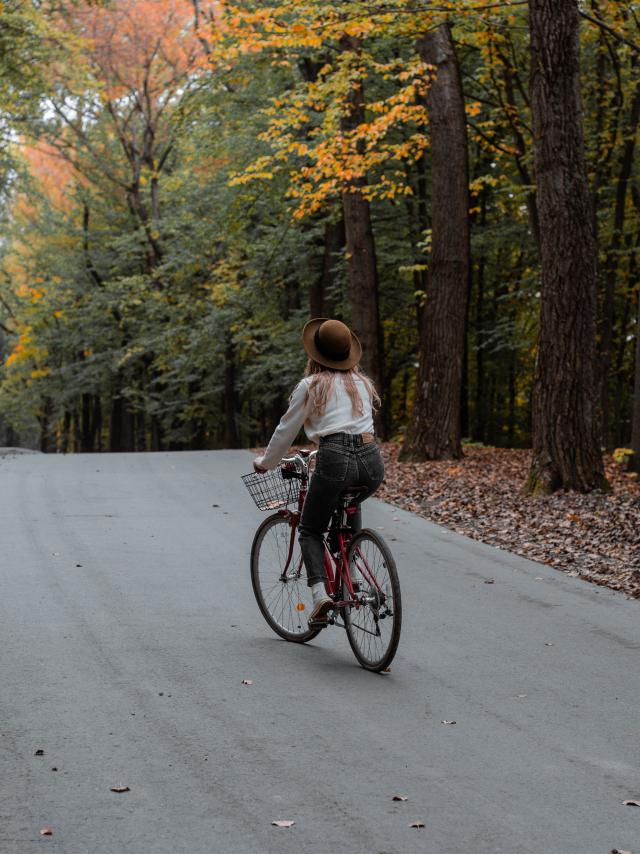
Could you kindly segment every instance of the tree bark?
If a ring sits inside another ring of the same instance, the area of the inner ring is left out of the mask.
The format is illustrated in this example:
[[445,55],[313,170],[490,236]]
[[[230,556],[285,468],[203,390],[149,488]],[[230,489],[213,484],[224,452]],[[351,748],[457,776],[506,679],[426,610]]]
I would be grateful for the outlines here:
[[[375,244],[369,204],[362,191],[366,184],[366,176],[346,180],[342,198],[349,281],[352,325],[362,344],[363,349],[362,366],[379,389],[381,387],[382,373],[382,337],[379,319],[379,287]],[[349,97],[348,109],[341,119],[341,131],[347,136],[365,121],[364,94],[362,84],[358,82],[352,86]],[[341,49],[358,54],[360,47],[358,39],[346,35],[341,41]]]
[[[637,130],[640,119],[640,84],[635,90],[631,106],[630,115],[624,135],[625,141],[620,159],[620,166],[616,184],[616,195],[612,236],[604,264],[604,300],[600,330],[600,396],[602,416],[602,442],[608,449],[613,446],[614,425],[611,420],[609,379],[611,367],[615,354],[614,330],[616,317],[615,306],[619,260],[623,243],[623,237],[627,200],[627,191],[634,164]],[[624,326],[621,334],[624,339]]]
[[41,411],[37,415],[40,429],[39,448],[42,453],[49,453],[51,437],[50,430],[50,424],[53,407],[51,399],[47,397],[43,399]]
[[323,241],[324,249],[321,273],[311,287],[309,294],[310,317],[333,317],[335,311],[331,292],[336,280],[336,273],[335,268],[341,255],[344,251],[345,243],[345,233],[344,222],[341,217],[337,222],[326,222]]
[[93,442],[94,444],[94,432],[92,422],[92,395],[89,393],[83,393],[81,397],[81,416],[80,439],[80,451],[83,453],[89,453],[94,451]]
[[438,76],[432,81],[427,97],[430,123],[432,239],[427,286],[427,294],[421,333],[421,352],[414,406],[402,452],[403,459],[444,459],[461,457],[460,406],[470,259],[468,170],[466,121],[460,73],[449,26],[446,22],[419,40],[417,45],[422,61],[436,67]]
[[529,0],[531,43],[530,91],[534,138],[534,158],[540,231],[542,290],[540,328],[532,404],[533,460],[525,491],[530,494],[549,493],[559,489],[570,489],[584,492],[607,486],[598,439],[599,429],[596,404],[596,362],[595,339],[597,256],[590,196],[587,182],[580,108],[579,75],[578,0]]
[[224,442],[225,448],[240,448],[240,439],[238,427],[238,407],[236,387],[236,381],[235,348],[229,335],[226,340],[224,367],[224,403],[225,423]]
[[631,464],[634,471],[640,472],[640,289],[637,296],[638,301],[637,312],[637,319],[635,332],[636,336],[635,357],[634,390],[632,420],[632,435],[631,446],[634,452]]

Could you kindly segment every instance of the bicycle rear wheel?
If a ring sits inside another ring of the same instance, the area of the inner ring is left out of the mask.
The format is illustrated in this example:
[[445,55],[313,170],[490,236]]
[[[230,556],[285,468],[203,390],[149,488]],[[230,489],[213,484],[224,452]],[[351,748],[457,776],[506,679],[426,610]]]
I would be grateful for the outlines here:
[[394,559],[384,540],[372,530],[364,529],[353,538],[349,550],[349,568],[352,580],[356,581],[360,589],[358,596],[362,603],[358,608],[352,606],[344,608],[344,620],[348,639],[354,655],[363,668],[371,671],[378,672],[388,667],[393,659],[397,650],[401,630],[402,608],[399,579]]
[[[308,615],[311,611],[312,599],[307,583],[300,549],[296,535],[292,538],[292,529],[288,517],[276,514],[267,518],[259,527],[254,538],[251,554],[251,577],[253,589],[260,610],[270,627],[285,640],[302,643],[313,639],[320,630],[308,628]],[[285,579],[281,578],[286,565]],[[287,562],[291,551],[291,557],[287,567]]]

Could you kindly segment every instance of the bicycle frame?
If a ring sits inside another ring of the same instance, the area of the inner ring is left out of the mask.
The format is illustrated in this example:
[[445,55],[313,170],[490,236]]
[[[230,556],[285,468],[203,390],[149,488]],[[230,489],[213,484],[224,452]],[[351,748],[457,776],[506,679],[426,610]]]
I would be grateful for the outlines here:
[[[346,588],[350,598],[336,601],[336,608],[351,606],[359,607],[361,603],[354,590],[350,572],[347,552],[352,535],[347,526],[341,525],[338,534],[338,540],[339,552],[336,556],[332,555],[325,539],[324,546],[325,585],[328,595],[334,598],[340,589]],[[298,508],[294,511],[286,509],[280,510],[279,514],[289,520],[291,531],[287,558],[281,574],[280,580],[286,583],[293,555],[296,532],[299,524],[308,487],[308,479],[303,477],[298,500]],[[365,580],[378,591],[382,592],[374,573],[372,573],[363,554],[358,547],[356,554],[358,561],[358,570]],[[345,508],[347,516],[357,513],[357,508],[349,506]],[[301,560],[297,572],[298,578],[301,573],[303,564]],[[340,507],[333,512],[340,512]]]

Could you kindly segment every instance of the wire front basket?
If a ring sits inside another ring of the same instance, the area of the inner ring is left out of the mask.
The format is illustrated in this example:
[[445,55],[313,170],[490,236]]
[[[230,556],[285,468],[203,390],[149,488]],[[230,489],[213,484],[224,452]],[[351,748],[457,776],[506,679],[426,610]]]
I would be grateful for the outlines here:
[[290,504],[297,504],[300,490],[300,480],[296,478],[284,478],[282,466],[265,474],[253,473],[242,476],[243,481],[259,510],[266,511],[285,507]]

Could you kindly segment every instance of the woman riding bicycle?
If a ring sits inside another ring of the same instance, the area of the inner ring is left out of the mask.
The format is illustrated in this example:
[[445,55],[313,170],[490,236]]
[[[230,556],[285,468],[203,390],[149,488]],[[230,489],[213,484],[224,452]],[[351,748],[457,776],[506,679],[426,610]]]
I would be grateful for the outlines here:
[[[323,537],[341,493],[351,487],[364,487],[359,496],[360,502],[375,492],[384,478],[384,464],[373,433],[373,410],[381,403],[374,385],[358,366],[362,351],[359,340],[343,322],[316,317],[305,324],[302,334],[302,342],[309,359],[303,378],[292,392],[288,408],[274,432],[264,455],[254,460],[254,470],[261,472],[276,468],[303,425],[309,440],[319,445],[315,471],[305,501],[299,528],[299,539],[313,601],[309,622],[317,625],[327,622],[327,614],[334,604],[326,593],[324,582],[324,552]],[[351,526],[356,533],[361,527],[361,511],[350,517]]]

